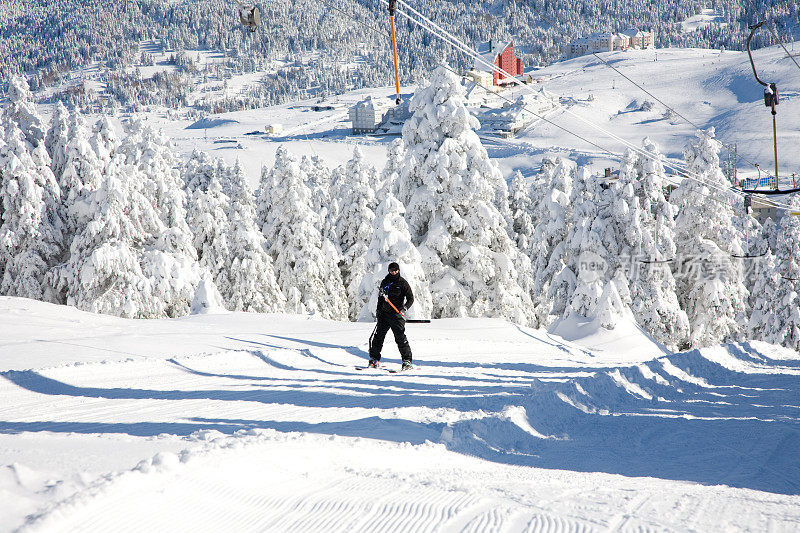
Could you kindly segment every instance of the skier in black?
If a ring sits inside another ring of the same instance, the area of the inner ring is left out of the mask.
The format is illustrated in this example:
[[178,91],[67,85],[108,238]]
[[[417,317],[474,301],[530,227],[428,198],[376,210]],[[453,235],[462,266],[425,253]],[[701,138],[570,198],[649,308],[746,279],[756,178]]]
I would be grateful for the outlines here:
[[405,312],[414,303],[414,297],[408,282],[400,276],[399,265],[395,262],[391,262],[388,268],[388,274],[379,285],[379,295],[376,314],[377,318],[377,325],[370,339],[369,348],[369,367],[378,368],[381,356],[381,352],[386,334],[390,328],[394,335],[402,360],[402,370],[409,370],[412,366],[412,356],[411,349],[405,334]]

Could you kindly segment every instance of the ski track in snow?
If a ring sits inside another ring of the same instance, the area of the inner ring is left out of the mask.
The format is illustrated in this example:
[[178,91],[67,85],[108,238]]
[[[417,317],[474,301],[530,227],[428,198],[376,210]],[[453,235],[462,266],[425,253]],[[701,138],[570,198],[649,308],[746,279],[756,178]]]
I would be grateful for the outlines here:
[[[641,360],[607,362],[553,336],[491,320],[442,321],[409,330],[418,368],[403,374],[359,373],[370,325],[337,323],[293,317],[236,314],[169,321],[128,321],[83,315],[84,323],[71,322],[74,343],[102,349],[107,341],[95,331],[98,323],[121,329],[115,345],[152,357],[95,360],[95,351],[67,347],[52,365],[22,370],[27,347],[59,334],[52,324],[67,320],[61,308],[38,303],[26,314],[0,309],[0,317],[48,325],[43,332],[0,339],[8,352],[0,368],[0,475],[0,531],[552,531],[569,533],[586,531],[755,530],[796,531],[800,525],[800,407],[800,358],[795,354],[763,343],[742,343]],[[175,355],[201,325],[211,344],[197,354]],[[397,350],[387,342],[385,361],[398,366]],[[148,341],[148,329],[165,333]],[[16,312],[15,298],[1,301]]]

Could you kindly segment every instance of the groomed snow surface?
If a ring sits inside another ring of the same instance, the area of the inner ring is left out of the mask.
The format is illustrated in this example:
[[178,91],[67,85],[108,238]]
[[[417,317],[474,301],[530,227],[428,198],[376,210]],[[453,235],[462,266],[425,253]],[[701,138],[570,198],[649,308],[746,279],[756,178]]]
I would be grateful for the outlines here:
[[[149,321],[124,320],[22,299],[1,297],[0,306],[0,531],[733,531],[796,531],[800,525],[800,406],[800,355],[762,343],[735,344],[671,355],[636,354],[630,348],[619,358],[605,341],[602,352],[548,334],[489,319],[451,319],[407,327],[417,366],[410,374],[355,370],[365,363],[370,323],[331,322],[308,316],[235,313]],[[383,361],[390,367],[399,367],[397,350],[388,338]]]

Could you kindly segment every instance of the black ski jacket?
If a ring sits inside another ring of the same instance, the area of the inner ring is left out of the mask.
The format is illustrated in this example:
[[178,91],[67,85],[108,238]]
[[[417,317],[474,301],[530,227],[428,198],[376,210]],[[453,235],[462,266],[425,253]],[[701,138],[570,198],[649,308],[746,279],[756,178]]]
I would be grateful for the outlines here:
[[414,301],[413,293],[407,281],[401,276],[396,276],[387,275],[379,285],[380,293],[377,305],[377,313],[383,311],[390,314],[396,314],[395,310],[385,301],[383,295],[387,294],[390,300],[398,310],[402,311],[411,307]]

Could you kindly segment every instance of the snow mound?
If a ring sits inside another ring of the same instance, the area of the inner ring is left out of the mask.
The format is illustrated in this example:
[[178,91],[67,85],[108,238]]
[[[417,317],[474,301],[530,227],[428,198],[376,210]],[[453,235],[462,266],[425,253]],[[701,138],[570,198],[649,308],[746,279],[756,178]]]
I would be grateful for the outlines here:
[[214,128],[230,124],[237,124],[240,122],[234,119],[213,118],[209,117],[205,117],[184,128],[186,129],[207,129]]
[[613,329],[607,329],[601,325],[601,320],[597,318],[592,319],[584,317],[576,313],[572,313],[566,318],[559,319],[549,328],[548,332],[586,348],[590,350],[603,361],[628,362],[644,361],[667,354],[668,350],[654,340],[639,326],[631,316],[621,317]]
[[199,283],[194,296],[191,307],[191,314],[195,315],[200,314],[219,314],[228,312],[224,306],[223,299],[214,282],[205,276]]

